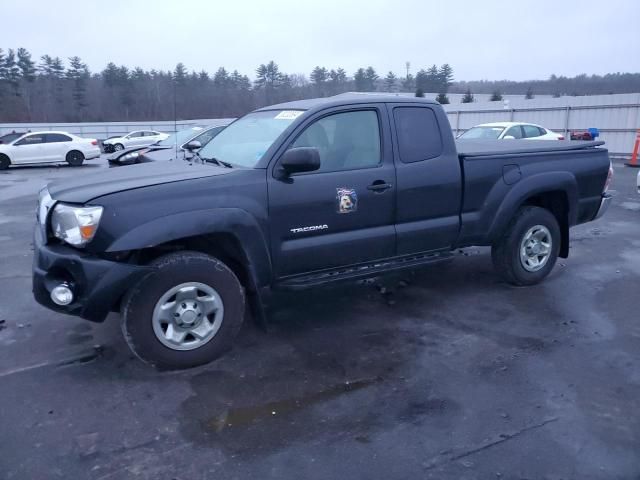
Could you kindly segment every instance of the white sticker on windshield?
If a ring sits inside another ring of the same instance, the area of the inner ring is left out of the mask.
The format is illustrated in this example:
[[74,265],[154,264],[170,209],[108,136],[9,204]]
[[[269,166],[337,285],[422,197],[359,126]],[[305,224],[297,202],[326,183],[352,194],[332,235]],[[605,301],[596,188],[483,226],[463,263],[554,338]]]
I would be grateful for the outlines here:
[[273,118],[277,119],[286,120],[292,120],[296,118],[301,115],[304,111],[289,110],[285,110],[280,112]]

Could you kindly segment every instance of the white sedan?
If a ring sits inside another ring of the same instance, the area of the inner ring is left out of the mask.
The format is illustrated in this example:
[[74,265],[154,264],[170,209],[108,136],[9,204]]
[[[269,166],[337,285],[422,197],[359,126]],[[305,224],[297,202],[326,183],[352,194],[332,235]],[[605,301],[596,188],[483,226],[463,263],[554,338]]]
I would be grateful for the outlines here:
[[102,141],[106,151],[119,151],[129,147],[144,146],[148,146],[160,141],[164,140],[170,136],[167,134],[151,130],[142,130],[140,131],[133,131],[121,137],[115,137]]
[[12,165],[22,165],[46,163],[67,163],[72,166],[80,166],[86,160],[98,158],[101,152],[97,140],[81,138],[66,132],[56,131],[47,131],[43,132],[32,132],[22,135],[6,144],[0,144],[0,170],[5,169]]
[[565,140],[565,136],[555,133],[550,130],[535,124],[516,122],[496,122],[494,123],[488,123],[475,126],[466,131],[457,138],[462,139],[505,139],[548,140]]

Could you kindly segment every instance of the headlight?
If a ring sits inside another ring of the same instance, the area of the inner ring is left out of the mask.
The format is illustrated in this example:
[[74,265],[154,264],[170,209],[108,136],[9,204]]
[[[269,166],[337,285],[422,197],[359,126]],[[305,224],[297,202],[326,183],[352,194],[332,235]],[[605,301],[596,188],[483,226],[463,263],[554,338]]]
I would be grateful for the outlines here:
[[98,227],[103,210],[103,207],[98,206],[84,207],[76,207],[69,205],[58,203],[54,208],[51,217],[51,229],[54,236],[74,246],[81,247],[85,245],[92,240]]

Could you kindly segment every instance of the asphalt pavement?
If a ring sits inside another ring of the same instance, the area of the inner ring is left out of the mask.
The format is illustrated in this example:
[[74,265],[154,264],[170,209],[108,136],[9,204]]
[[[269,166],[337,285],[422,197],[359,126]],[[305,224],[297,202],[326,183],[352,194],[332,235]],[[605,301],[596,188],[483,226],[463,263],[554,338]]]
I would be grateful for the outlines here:
[[7,479],[386,479],[640,479],[640,196],[635,190],[635,171],[616,162],[613,205],[603,219],[571,229],[571,257],[560,260],[544,284],[519,289],[503,283],[493,271],[488,248],[472,248],[458,252],[453,262],[372,282],[278,295],[267,333],[247,322],[232,353],[207,366],[180,372],[158,372],[135,359],[125,345],[115,313],[100,325],[49,311],[35,303],[31,294],[32,233],[38,189],[48,181],[106,169],[104,158],[79,168],[59,167],[12,168],[0,173],[0,478]]

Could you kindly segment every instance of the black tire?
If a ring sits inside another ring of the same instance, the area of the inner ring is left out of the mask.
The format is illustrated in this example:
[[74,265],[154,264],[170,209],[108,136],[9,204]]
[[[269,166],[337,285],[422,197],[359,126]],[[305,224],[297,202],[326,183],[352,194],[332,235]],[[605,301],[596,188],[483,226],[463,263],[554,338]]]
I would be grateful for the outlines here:
[[124,145],[120,143],[116,143],[113,147],[114,151],[120,151],[125,149]]
[[3,170],[8,169],[11,164],[9,157],[3,154],[0,154],[0,170]]
[[68,152],[65,159],[68,164],[73,167],[78,167],[82,165],[85,159],[83,153],[77,150],[73,150],[69,152]]
[[[151,264],[156,270],[142,278],[123,299],[121,325],[124,336],[130,348],[142,361],[163,369],[181,369],[193,367],[213,361],[230,349],[244,319],[245,303],[244,289],[233,271],[218,259],[199,252],[181,251],[162,256]],[[152,318],[155,307],[164,294],[174,287],[186,282],[197,282],[213,287],[223,301],[224,312],[219,329],[207,343],[192,350],[174,350],[161,342],[154,331]]]
[[[492,258],[495,269],[507,282],[517,286],[532,285],[539,283],[550,273],[556,263],[560,247],[561,237],[560,227],[556,218],[550,211],[540,207],[527,206],[519,209],[503,235],[492,247]],[[544,226],[550,234],[551,242],[548,256],[545,263],[537,271],[531,271],[525,267],[524,262],[521,258],[521,248],[525,235],[535,226]]]

